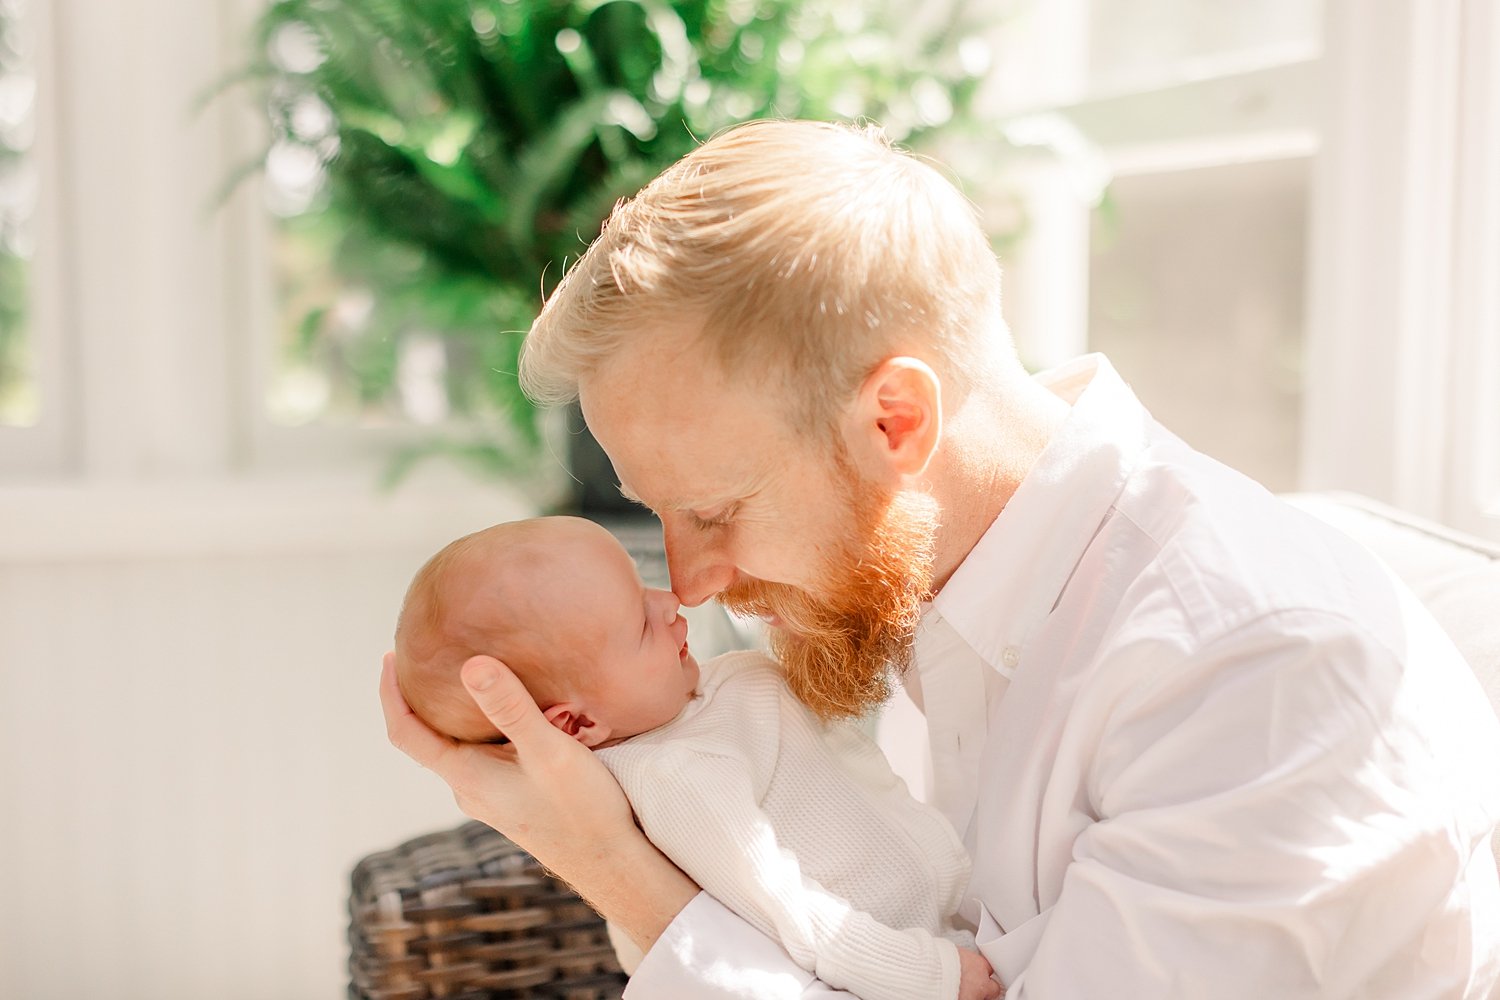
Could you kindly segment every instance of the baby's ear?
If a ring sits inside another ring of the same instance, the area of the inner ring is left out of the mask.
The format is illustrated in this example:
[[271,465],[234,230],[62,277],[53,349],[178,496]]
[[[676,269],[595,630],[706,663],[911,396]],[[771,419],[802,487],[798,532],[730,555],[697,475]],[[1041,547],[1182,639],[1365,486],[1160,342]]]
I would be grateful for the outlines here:
[[610,731],[607,726],[596,722],[582,712],[578,706],[570,702],[562,702],[545,709],[543,715],[551,724],[578,740],[581,744],[592,749],[609,739]]

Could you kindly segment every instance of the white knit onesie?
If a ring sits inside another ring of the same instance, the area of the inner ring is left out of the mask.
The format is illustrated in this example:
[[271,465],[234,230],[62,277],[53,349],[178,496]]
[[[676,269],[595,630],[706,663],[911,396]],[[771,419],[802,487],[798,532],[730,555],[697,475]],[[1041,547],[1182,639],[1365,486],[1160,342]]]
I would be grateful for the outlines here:
[[968,883],[969,860],[950,824],[938,812],[913,800],[878,748],[851,723],[821,724],[789,691],[775,662],[758,653],[731,653],[702,664],[699,694],[672,722],[597,753],[623,787],[648,838],[707,892],[782,945],[794,960],[826,983],[869,1000],[954,1000],[960,980],[956,944],[972,946],[972,938],[950,924]]

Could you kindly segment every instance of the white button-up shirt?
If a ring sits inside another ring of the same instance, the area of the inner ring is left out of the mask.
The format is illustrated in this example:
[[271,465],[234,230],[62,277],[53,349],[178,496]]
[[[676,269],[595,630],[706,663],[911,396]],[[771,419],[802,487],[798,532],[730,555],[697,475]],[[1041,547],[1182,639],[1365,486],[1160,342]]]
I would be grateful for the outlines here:
[[[930,799],[959,829],[975,864],[963,915],[1013,1000],[1308,998],[1487,998],[1500,976],[1500,883],[1489,839],[1500,817],[1500,726],[1466,664],[1418,601],[1363,549],[1189,447],[1154,423],[1107,362],[1095,355],[1040,377],[1073,411],[1005,508],[934,600],[919,631],[908,693],[925,714],[930,738]],[[683,910],[644,960],[626,993],[631,1000],[839,996],[796,966],[778,946],[702,893]]]

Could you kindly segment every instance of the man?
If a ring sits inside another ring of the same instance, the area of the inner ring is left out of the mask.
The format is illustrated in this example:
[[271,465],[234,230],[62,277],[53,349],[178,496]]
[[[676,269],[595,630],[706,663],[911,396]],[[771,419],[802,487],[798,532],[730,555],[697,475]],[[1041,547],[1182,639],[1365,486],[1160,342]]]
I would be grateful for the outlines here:
[[[800,698],[829,718],[864,712],[882,700],[891,663],[929,720],[937,804],[953,820],[974,860],[966,917],[1012,998],[1486,997],[1500,973],[1500,888],[1489,838],[1500,816],[1500,728],[1460,656],[1415,600],[1363,551],[1188,447],[1153,422],[1103,358],[1085,358],[1034,380],[1019,365],[999,313],[999,269],[967,204],[934,170],[865,132],[814,123],[757,123],[714,138],[621,207],[548,304],[529,337],[522,378],[544,400],[574,395],[629,492],[661,516],[674,590],[690,606],[713,597],[770,619],[775,650]],[[502,663],[477,655],[464,668],[475,701],[515,743],[504,750],[452,746],[419,724],[386,679],[382,689],[392,741],[448,781],[465,811],[514,837],[646,949],[630,997],[835,996],[674,868],[631,827],[628,807],[600,764],[548,726]]]

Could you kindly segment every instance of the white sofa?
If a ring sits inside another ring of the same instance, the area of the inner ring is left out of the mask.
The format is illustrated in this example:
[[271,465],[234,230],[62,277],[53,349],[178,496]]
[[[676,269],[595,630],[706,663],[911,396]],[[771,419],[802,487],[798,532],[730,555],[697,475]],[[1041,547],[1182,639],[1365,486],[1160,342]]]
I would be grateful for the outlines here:
[[1285,500],[1333,525],[1373,550],[1407,583],[1445,629],[1472,666],[1493,707],[1500,713],[1500,547],[1450,530],[1355,494],[1312,493],[1285,495]]
[[[1285,494],[1285,500],[1331,524],[1362,543],[1383,559],[1425,604],[1469,662],[1495,711],[1500,715],[1500,546],[1464,535],[1355,494],[1329,493]],[[1500,830],[1494,840],[1496,855],[1500,859]]]

